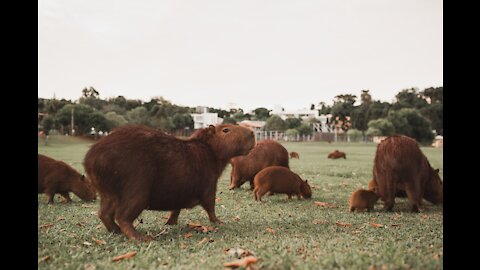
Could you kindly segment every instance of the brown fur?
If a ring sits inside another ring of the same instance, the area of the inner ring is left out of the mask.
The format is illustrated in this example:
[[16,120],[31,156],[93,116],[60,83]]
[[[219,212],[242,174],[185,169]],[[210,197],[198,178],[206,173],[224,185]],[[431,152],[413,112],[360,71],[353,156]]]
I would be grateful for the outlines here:
[[329,160],[330,159],[335,159],[342,158],[346,159],[346,154],[343,152],[341,152],[337,150],[336,150],[332,152],[328,155]]
[[178,223],[178,217],[181,209],[193,207],[200,204],[206,211],[211,222],[220,222],[215,213],[215,197],[218,178],[232,157],[247,154],[253,147],[255,143],[254,133],[250,129],[236,125],[218,125],[198,130],[187,139],[180,139],[157,130],[142,126],[127,126],[119,128],[93,145],[87,153],[84,160],[84,165],[87,173],[98,190],[101,198],[101,207],[99,211],[99,216],[108,231],[121,232],[130,239],[145,240],[152,239],[143,236],[135,230],[132,223],[141,213],[144,209],[155,210],[171,210],[167,224],[173,225]]
[[352,212],[356,210],[358,211],[362,211],[366,210],[369,211],[374,209],[374,206],[380,197],[372,190],[368,190],[360,189],[354,192],[353,192],[350,198],[350,211]]
[[[398,183],[396,187],[396,191],[395,196],[396,197],[406,198],[407,196],[405,190],[405,185],[402,183]],[[368,190],[372,190],[376,192],[377,192],[377,186],[376,182],[372,179],[368,184]]]
[[306,198],[311,198],[312,192],[307,180],[303,181],[297,174],[293,172],[288,168],[280,166],[271,166],[261,170],[254,178],[254,184],[255,188],[254,191],[255,201],[261,201],[261,197],[268,191],[276,193],[280,193],[287,194],[289,199],[290,199],[292,195],[296,195],[299,200],[303,197]]
[[296,152],[290,152],[290,158],[295,158],[299,159],[299,154]]
[[256,174],[261,170],[269,166],[273,166],[275,165],[289,168],[289,152],[279,143],[272,140],[264,140],[257,143],[253,150],[246,156],[235,157],[231,159],[231,163],[232,167],[230,189],[233,189],[239,187],[243,184],[248,181],[250,182],[250,187],[253,191],[254,186],[253,181]]
[[66,203],[72,201],[68,192],[72,192],[84,201],[93,201],[96,197],[96,193],[89,180],[65,162],[53,159],[44,155],[38,154],[38,193],[45,193],[48,197],[48,203],[54,204],[54,196],[57,192],[66,199]]
[[384,210],[391,211],[394,205],[394,201],[397,190],[405,190],[408,199],[411,212],[418,212],[423,198],[435,204],[439,204],[443,203],[443,184],[438,174],[438,170],[433,169],[425,156],[420,149],[417,142],[413,139],[406,136],[391,136],[382,141],[377,147],[373,170],[373,178],[378,187],[377,191],[384,203]]

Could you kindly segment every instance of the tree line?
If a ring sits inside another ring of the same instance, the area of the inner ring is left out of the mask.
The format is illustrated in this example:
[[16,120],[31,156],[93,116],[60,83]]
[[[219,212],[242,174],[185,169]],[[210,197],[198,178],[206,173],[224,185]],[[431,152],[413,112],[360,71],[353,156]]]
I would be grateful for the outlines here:
[[[351,136],[366,136],[404,134],[412,137],[423,143],[430,143],[434,136],[432,129],[443,136],[443,87],[431,87],[420,91],[416,88],[405,89],[400,91],[395,97],[395,101],[391,103],[374,100],[368,90],[362,90],[358,101],[356,95],[350,94],[341,94],[334,97],[333,105],[328,105],[324,102],[319,102],[317,106],[311,104],[310,109],[318,111],[318,115],[329,114],[333,117],[328,123],[329,127],[339,126],[345,132]],[[110,131],[117,127],[128,124],[140,124],[171,132],[176,130],[187,129],[193,130],[194,124],[191,114],[196,112],[196,108],[176,105],[161,97],[154,97],[148,102],[136,99],[128,99],[123,96],[101,99],[98,91],[92,87],[85,87],[78,102],[64,99],[48,99],[38,98],[38,112],[47,114],[40,124],[46,135],[51,130],[58,130],[61,134],[68,133],[71,129],[71,118],[73,113],[76,136],[90,133],[91,126],[97,130]],[[216,113],[223,119],[223,123],[235,124],[245,120],[266,121],[264,130],[272,130],[285,131],[288,136],[303,135],[311,135],[313,131],[312,126],[319,121],[315,119],[303,120],[299,118],[288,118],[284,120],[266,108],[261,107],[249,112],[244,112],[241,108],[226,110],[211,107],[207,111]]]

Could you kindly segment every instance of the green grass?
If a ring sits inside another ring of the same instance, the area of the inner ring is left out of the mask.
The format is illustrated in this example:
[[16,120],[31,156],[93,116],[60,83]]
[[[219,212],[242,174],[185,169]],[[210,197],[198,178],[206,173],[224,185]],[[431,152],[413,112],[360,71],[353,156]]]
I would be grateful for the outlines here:
[[[228,191],[230,166],[226,168],[218,183],[216,214],[225,224],[217,226],[218,230],[205,233],[195,231],[187,227],[186,223],[199,223],[210,226],[206,212],[199,206],[181,212],[178,226],[165,226],[167,212],[145,211],[139,216],[144,221],[136,228],[142,233],[153,235],[163,233],[150,243],[138,243],[127,240],[124,236],[108,233],[96,215],[100,202],[85,203],[73,195],[73,204],[58,203],[61,196],[56,196],[54,205],[47,205],[45,195],[38,194],[38,226],[49,224],[54,226],[38,229],[38,257],[50,256],[49,260],[39,262],[40,269],[164,269],[223,269],[223,264],[233,260],[224,250],[230,248],[241,248],[253,251],[259,259],[257,265],[262,269],[367,269],[371,266],[381,267],[385,266],[389,269],[443,269],[443,208],[426,202],[420,214],[409,214],[406,199],[397,198],[393,213],[381,212],[382,202],[378,202],[373,213],[348,213],[349,195],[358,188],[365,188],[370,180],[376,146],[372,144],[315,143],[284,143],[285,148],[300,153],[300,160],[294,159],[290,161],[291,169],[314,186],[312,200],[287,200],[286,195],[264,196],[264,204],[256,203],[247,183],[240,189]],[[70,163],[83,173],[82,160],[91,142],[53,136],[47,147],[39,140],[38,152]],[[443,148],[421,148],[434,167],[443,170]],[[347,152],[347,159],[331,160],[327,158],[328,153],[336,149]],[[136,257],[112,263],[112,258],[131,251],[137,251]],[[335,208],[316,207],[315,200],[335,204]],[[98,245],[91,237],[105,241],[105,245]],[[335,222],[350,223],[351,227],[338,226]],[[372,227],[371,222],[386,225],[380,228]],[[208,238],[210,242],[198,244],[203,238]],[[194,233],[191,238],[183,238],[187,233]],[[267,228],[273,229],[276,233],[267,232]]]

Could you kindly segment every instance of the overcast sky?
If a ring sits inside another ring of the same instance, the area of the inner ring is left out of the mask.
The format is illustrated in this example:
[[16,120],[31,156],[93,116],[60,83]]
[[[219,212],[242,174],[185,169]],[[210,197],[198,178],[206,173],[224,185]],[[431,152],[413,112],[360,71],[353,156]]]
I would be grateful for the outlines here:
[[322,101],[330,103],[336,94],[350,93],[359,96],[362,89],[368,89],[375,100],[391,101],[401,89],[416,87],[420,89],[443,86],[443,0],[404,0],[400,1],[378,0],[315,0],[311,1],[253,0],[141,0],[137,1],[109,0],[39,0],[38,83],[38,96],[44,98],[56,97],[75,100],[79,98],[84,87],[92,86],[100,92],[100,98],[122,95],[130,99],[150,100],[153,96],[162,96],[175,104],[193,107],[199,105],[225,108],[228,103],[234,103],[246,110],[262,107],[272,108],[277,104],[288,110],[300,109]]

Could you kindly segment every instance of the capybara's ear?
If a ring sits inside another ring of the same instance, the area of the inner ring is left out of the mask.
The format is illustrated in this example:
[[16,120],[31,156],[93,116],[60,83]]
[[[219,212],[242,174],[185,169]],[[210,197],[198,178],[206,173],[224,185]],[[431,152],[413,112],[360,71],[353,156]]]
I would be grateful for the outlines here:
[[208,129],[210,133],[215,134],[216,129],[214,125],[209,125]]
[[435,172],[438,173],[439,173],[439,169],[435,169]]
[[305,183],[308,183],[308,180],[305,180]]

